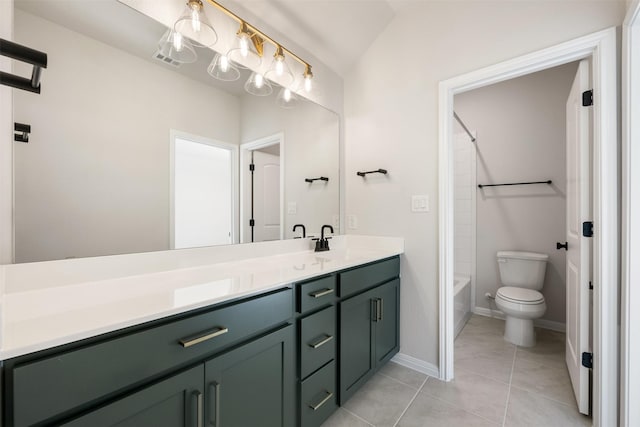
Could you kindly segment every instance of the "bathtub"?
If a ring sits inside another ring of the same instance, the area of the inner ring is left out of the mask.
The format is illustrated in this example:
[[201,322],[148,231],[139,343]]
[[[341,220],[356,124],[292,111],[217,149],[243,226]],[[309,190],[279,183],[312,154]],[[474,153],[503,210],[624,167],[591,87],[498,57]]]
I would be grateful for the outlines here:
[[457,336],[463,328],[471,315],[471,281],[469,276],[454,274],[454,318],[455,336]]

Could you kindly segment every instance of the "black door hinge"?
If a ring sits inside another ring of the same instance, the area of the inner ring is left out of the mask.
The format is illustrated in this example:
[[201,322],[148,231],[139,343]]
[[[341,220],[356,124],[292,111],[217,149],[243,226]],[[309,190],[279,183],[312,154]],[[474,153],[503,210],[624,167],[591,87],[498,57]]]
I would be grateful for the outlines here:
[[249,170],[252,172],[255,171],[255,164],[251,163],[249,166]]
[[582,366],[591,369],[593,365],[593,354],[588,352],[583,352],[582,355]]
[[255,221],[254,219],[250,219],[249,222],[250,227],[254,227],[255,225]]
[[592,281],[589,281],[589,290],[593,290],[593,286]]
[[585,221],[587,222],[583,222],[583,229],[582,233],[584,237],[593,237],[593,222],[591,221]]
[[593,104],[593,90],[589,90],[582,93],[582,105],[586,107],[587,106],[592,106]]

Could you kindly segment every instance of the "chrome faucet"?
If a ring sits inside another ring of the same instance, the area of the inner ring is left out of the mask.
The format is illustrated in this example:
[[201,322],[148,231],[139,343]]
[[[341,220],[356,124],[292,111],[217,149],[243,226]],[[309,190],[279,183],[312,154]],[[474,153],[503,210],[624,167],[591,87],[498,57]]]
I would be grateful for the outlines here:
[[330,230],[332,234],[334,231],[333,227],[330,225],[323,225],[321,229],[321,235],[320,239],[314,239],[312,240],[316,240],[315,252],[327,251],[331,249],[329,247],[328,240],[332,237],[326,237],[325,239],[324,232],[325,228],[331,229]]
[[[302,238],[306,238],[306,229],[304,225],[302,224],[297,224],[293,226],[293,230],[291,231],[295,232],[298,227],[301,227],[302,229]],[[301,238],[299,237],[293,237],[296,238]]]

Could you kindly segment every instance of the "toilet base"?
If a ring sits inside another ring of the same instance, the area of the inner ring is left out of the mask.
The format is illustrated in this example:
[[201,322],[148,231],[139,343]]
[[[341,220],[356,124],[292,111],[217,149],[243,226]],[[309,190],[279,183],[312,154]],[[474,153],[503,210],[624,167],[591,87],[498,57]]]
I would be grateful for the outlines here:
[[522,319],[507,315],[506,318],[504,338],[507,341],[522,347],[533,347],[536,343],[535,333],[532,319]]

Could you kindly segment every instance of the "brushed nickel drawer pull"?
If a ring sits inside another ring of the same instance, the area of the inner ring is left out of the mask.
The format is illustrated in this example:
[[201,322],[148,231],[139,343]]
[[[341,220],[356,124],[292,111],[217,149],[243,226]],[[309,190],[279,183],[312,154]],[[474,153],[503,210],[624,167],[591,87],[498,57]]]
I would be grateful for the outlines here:
[[214,329],[204,333],[182,339],[178,342],[185,348],[195,345],[214,338],[229,332],[228,328],[224,327],[218,327]]
[[203,394],[199,391],[195,391],[191,394],[196,398],[196,414],[195,418],[197,427],[203,427],[203,407],[202,409],[203,403]]
[[310,296],[314,298],[320,298],[320,297],[328,295],[334,292],[334,289],[329,288],[325,288],[314,292],[309,293],[309,297]]
[[325,390],[326,395],[327,394],[321,401],[314,405],[312,404],[308,404],[309,407],[314,411],[318,410],[321,407],[330,399],[333,397],[333,393]]
[[312,344],[308,344],[311,348],[316,349],[329,342],[335,338],[331,335],[326,335],[325,333],[325,338],[321,340],[318,342]]

